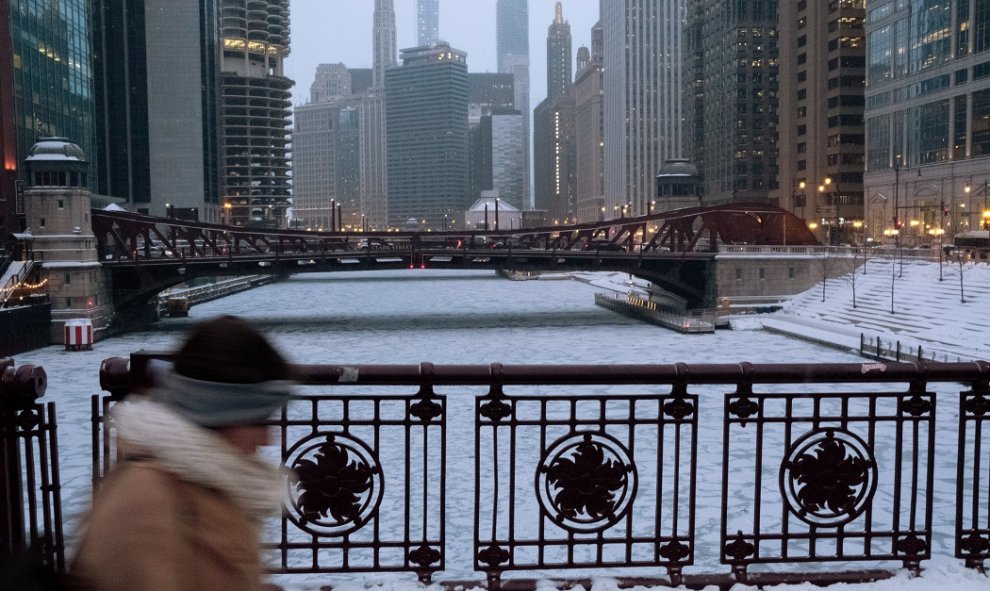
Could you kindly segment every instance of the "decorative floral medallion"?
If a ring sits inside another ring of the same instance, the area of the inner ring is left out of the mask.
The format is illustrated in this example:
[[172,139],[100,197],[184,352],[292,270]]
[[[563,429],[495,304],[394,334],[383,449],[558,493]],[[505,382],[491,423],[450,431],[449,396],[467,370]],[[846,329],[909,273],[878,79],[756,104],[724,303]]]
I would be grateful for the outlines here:
[[535,480],[537,496],[546,515],[556,524],[571,531],[583,533],[602,531],[618,522],[629,509],[636,492],[637,472],[626,448],[617,440],[603,433],[586,433],[569,434],[552,443],[538,467]]
[[348,434],[338,433],[321,433],[299,440],[289,451],[285,464],[293,470],[297,480],[289,485],[290,501],[289,518],[302,529],[318,536],[340,536],[361,529],[377,511],[383,497],[383,480],[381,468],[375,456],[366,444]]
[[811,525],[821,527],[837,527],[851,521],[861,514],[871,501],[877,486],[877,466],[871,451],[864,441],[852,433],[836,427],[811,431],[793,443],[780,469],[780,488],[789,509],[798,517]]

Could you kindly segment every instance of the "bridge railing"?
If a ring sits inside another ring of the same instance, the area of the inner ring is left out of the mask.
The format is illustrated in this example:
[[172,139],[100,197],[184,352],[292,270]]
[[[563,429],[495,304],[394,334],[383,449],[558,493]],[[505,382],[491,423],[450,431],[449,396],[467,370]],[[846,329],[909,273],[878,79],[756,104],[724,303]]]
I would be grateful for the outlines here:
[[[691,586],[878,579],[891,576],[891,564],[917,571],[935,552],[950,553],[977,569],[990,555],[990,526],[986,508],[990,492],[984,468],[989,463],[990,362],[917,364],[625,365],[601,366],[406,365],[294,366],[303,389],[271,424],[278,431],[277,460],[298,474],[283,516],[266,531],[274,573],[335,573],[409,571],[425,581],[448,569],[449,561],[470,562],[469,570],[485,573],[489,588],[499,588],[503,575],[518,571],[571,579],[604,569],[623,576],[639,573],[650,583]],[[113,460],[114,436],[107,412],[128,392],[147,382],[142,370],[152,353],[104,361],[100,379],[112,396],[94,398],[94,482],[98,482]]]
[[719,254],[759,256],[774,255],[787,255],[806,256],[816,258],[828,256],[833,257],[855,258],[864,259],[888,258],[892,257],[925,261],[938,260],[939,256],[939,248],[895,248],[835,246],[796,246],[774,245],[731,245],[723,244],[718,247]]

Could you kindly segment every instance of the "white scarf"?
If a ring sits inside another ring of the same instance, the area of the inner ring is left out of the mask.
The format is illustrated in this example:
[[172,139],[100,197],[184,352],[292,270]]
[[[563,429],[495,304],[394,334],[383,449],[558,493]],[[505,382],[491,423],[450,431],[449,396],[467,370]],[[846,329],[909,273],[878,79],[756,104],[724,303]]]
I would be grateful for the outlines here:
[[216,433],[192,423],[162,404],[144,399],[130,400],[115,406],[112,412],[119,435],[139,453],[154,458],[157,465],[184,481],[220,491],[252,516],[260,519],[277,513],[286,494],[286,476],[283,471],[255,457],[241,452]]

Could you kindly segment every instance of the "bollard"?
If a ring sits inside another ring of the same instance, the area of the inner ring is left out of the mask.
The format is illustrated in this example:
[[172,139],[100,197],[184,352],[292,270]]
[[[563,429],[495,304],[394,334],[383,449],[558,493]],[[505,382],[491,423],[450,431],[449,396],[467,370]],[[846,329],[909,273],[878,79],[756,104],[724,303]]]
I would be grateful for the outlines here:
[[43,396],[47,386],[47,377],[44,368],[28,365],[15,369],[13,359],[1,359],[0,364],[0,507],[4,507],[0,519],[0,559],[11,559],[23,553],[27,548],[24,524],[23,503],[23,483],[18,418],[20,412],[33,406],[38,397]]

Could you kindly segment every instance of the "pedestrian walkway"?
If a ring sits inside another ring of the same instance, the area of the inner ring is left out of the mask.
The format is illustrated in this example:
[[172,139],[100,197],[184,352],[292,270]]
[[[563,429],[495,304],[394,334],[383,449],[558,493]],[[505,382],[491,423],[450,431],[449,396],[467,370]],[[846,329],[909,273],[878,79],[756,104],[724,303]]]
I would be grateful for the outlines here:
[[833,346],[858,350],[860,335],[893,343],[900,342],[905,349],[923,347],[925,358],[943,361],[990,359],[990,266],[984,263],[968,263],[963,265],[947,262],[941,266],[936,262],[904,260],[903,264],[892,257],[871,259],[854,273],[828,280],[791,299],[781,310],[765,319],[763,325],[765,329]]

